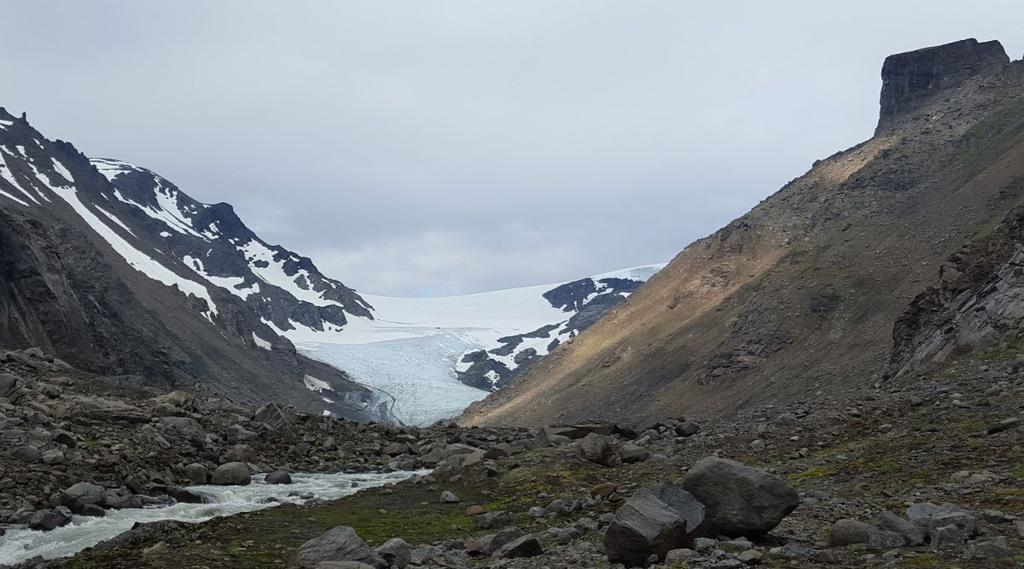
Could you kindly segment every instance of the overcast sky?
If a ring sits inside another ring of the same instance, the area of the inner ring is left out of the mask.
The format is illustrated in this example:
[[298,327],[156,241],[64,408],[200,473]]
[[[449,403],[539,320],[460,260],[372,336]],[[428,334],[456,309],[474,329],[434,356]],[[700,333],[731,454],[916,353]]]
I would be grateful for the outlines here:
[[877,117],[880,66],[885,55],[969,37],[1001,40],[1014,60],[1024,52],[1024,1],[903,1],[815,2],[551,1],[467,1],[181,2],[0,0],[0,105],[28,119],[48,137],[69,140],[87,155],[115,157],[151,168],[200,201],[232,203],[244,221],[265,239],[311,257],[324,272],[364,292],[410,296],[435,296],[565,280],[619,268],[668,260],[688,243],[717,229],[808,169],[812,162],[870,137]]

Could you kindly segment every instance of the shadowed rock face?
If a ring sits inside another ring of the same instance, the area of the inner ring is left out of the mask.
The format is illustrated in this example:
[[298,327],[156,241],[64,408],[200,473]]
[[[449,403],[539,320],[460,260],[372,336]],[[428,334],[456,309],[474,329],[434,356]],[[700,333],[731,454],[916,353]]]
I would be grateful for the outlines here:
[[880,102],[881,107],[878,131],[882,130],[891,124],[896,118],[921,107],[932,97],[938,93],[957,86],[966,80],[992,68],[1008,64],[1010,60],[998,40],[980,43],[974,38],[943,45],[889,56],[884,62],[882,70],[883,83]]

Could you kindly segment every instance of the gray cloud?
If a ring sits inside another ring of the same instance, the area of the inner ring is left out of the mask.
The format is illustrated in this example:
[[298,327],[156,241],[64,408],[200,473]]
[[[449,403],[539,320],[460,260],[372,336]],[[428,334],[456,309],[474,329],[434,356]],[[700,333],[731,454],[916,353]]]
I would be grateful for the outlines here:
[[313,257],[325,272],[363,291],[399,295],[448,294],[563,280],[611,269],[669,259],[685,245],[744,212],[818,159],[869,137],[876,119],[880,63],[887,54],[969,37],[1001,40],[1015,59],[1024,45],[1017,35],[1024,8],[1019,2],[862,2],[839,9],[817,2],[735,2],[709,6],[674,1],[356,2],[125,2],[4,1],[3,76],[0,103],[13,112],[29,111],[30,120],[51,137],[69,139],[88,155],[118,157],[158,171],[201,201],[228,201],[265,238]]

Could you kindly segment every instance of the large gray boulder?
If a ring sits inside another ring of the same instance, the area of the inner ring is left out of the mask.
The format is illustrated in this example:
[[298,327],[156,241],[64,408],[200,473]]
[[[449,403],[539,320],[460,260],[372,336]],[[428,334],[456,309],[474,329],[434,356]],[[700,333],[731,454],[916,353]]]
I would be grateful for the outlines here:
[[201,447],[205,444],[206,438],[206,432],[196,420],[186,417],[161,417],[159,421],[160,427],[167,433],[173,437],[180,438],[186,440],[194,446]]
[[296,564],[299,569],[315,569],[321,562],[344,561],[352,561],[362,563],[380,569],[387,569],[389,565],[376,551],[371,548],[358,536],[353,528],[346,526],[338,526],[306,542],[300,547],[296,557]]
[[41,510],[34,513],[29,521],[28,525],[32,529],[47,531],[66,525],[71,522],[71,511],[62,505],[54,509]]
[[410,563],[412,550],[411,546],[406,542],[399,538],[392,538],[385,542],[376,549],[377,554],[381,556],[385,561],[399,569],[404,569]]
[[192,463],[185,466],[184,473],[185,478],[194,484],[199,485],[204,485],[208,483],[210,475],[209,470],[202,464],[196,463]]
[[69,507],[74,512],[80,512],[84,506],[92,504],[100,504],[104,502],[106,489],[101,486],[87,482],[79,482],[66,489],[61,492],[60,500],[62,505]]
[[213,473],[211,477],[210,483],[214,485],[247,485],[251,483],[251,477],[248,466],[242,462],[229,462],[218,467]]
[[708,457],[698,462],[683,478],[681,485],[706,507],[706,528],[709,532],[735,537],[743,536],[758,537],[773,529],[799,505],[799,495],[783,480],[762,470],[746,466],[738,462],[714,457]]
[[589,433],[584,437],[580,443],[580,451],[584,459],[590,462],[606,466],[614,466],[620,463],[621,459],[615,447],[613,446],[609,437],[595,433]]
[[938,528],[952,525],[957,527],[965,536],[973,536],[976,532],[977,518],[956,505],[948,503],[937,505],[930,503],[918,503],[907,507],[907,517],[910,523],[920,529],[923,534],[930,535]]
[[645,566],[649,557],[654,553],[662,561],[668,551],[692,546],[693,540],[705,520],[705,507],[679,484],[664,483],[659,485],[642,489],[626,501],[616,513],[604,535],[604,547],[610,561],[624,563],[629,566]]

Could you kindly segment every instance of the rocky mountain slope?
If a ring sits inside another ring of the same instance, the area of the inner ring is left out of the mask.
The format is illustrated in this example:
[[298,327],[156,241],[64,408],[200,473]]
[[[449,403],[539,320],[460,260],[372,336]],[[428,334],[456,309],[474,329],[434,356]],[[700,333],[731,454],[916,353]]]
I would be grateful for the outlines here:
[[972,238],[988,233],[1020,201],[1024,163],[1024,62],[1011,62],[997,42],[964,41],[889,57],[883,66],[880,120],[873,138],[815,163],[812,169],[715,234],[691,244],[622,306],[612,311],[571,346],[541,361],[514,385],[470,409],[463,419],[466,423],[544,424],[593,416],[639,420],[684,414],[721,415],[756,404],[819,397],[842,387],[876,380],[888,373],[894,323],[933,279],[944,261]]
[[[293,345],[274,331],[298,321],[313,327],[343,326],[347,314],[368,315],[367,306],[348,288],[319,274],[309,260],[262,242],[245,227],[226,204],[207,205],[196,202],[154,173],[111,160],[90,161],[69,143],[48,140],[25,120],[0,111],[0,344],[13,348],[36,346],[79,367],[106,374],[132,375],[165,388],[180,386],[220,393],[242,402],[274,401],[359,419],[386,418],[377,407],[381,394],[352,382],[340,371],[297,355]],[[306,387],[312,381],[329,387],[315,392]]]

